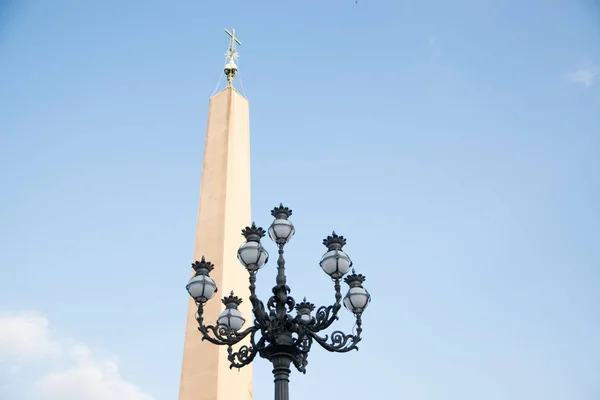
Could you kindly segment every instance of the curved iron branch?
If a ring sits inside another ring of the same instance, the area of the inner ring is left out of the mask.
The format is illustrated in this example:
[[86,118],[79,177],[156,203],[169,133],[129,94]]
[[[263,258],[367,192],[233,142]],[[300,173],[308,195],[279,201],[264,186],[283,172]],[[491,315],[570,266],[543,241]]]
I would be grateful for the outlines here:
[[252,332],[250,339],[251,344],[250,346],[246,345],[241,346],[238,351],[234,353],[230,344],[228,347],[228,359],[230,362],[230,369],[235,368],[241,368],[250,364],[261,349],[264,348],[265,338],[261,337],[257,343],[255,343],[255,335],[257,330]]
[[221,325],[213,326],[214,325],[205,326],[200,324],[198,329],[203,334],[202,340],[207,340],[212,343],[218,345],[234,345],[238,343],[251,333],[259,329],[254,326],[250,327],[240,333],[232,331],[226,327]]
[[326,335],[322,337],[313,332],[308,332],[309,335],[323,348],[331,352],[345,353],[355,349],[358,350],[357,344],[363,339],[360,336],[362,332],[362,326],[361,314],[356,314],[356,334],[346,334],[341,331],[335,331],[330,334],[332,335]]
[[301,336],[303,337],[296,342],[296,347],[299,351],[299,353],[293,361],[294,365],[298,371],[304,374],[306,373],[306,367],[308,363],[307,359],[312,343],[312,336]]
[[309,328],[314,332],[318,332],[326,329],[332,325],[334,321],[339,320],[338,313],[341,308],[341,300],[342,298],[340,284],[340,280],[336,279],[334,284],[335,290],[335,301],[334,305],[320,307],[316,312],[315,317],[315,321],[314,325],[309,325]]
[[198,329],[202,334],[202,340],[207,340],[212,343],[218,345],[235,345],[251,333],[259,329],[255,326],[250,327],[241,332],[235,332],[222,325],[216,325],[218,326],[211,325],[205,326],[203,323],[203,304],[199,303],[198,306]]

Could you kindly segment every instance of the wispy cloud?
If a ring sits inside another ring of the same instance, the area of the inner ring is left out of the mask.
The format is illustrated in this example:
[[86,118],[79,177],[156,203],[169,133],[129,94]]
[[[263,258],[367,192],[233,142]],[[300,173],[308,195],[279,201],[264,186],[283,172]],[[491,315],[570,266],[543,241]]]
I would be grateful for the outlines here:
[[152,398],[136,386],[122,378],[119,373],[117,363],[111,359],[99,357],[85,345],[68,338],[54,336],[50,330],[47,318],[36,313],[18,313],[20,314],[0,315],[0,360],[5,362],[0,364],[0,382],[3,375],[9,375],[11,384],[0,385],[0,398],[47,400],[57,399],[66,400],[115,400],[152,400]]
[[591,66],[593,67],[585,67],[577,69],[576,71],[567,75],[567,76],[572,82],[583,85],[587,87],[592,86],[595,82],[597,76],[599,72],[597,67]]

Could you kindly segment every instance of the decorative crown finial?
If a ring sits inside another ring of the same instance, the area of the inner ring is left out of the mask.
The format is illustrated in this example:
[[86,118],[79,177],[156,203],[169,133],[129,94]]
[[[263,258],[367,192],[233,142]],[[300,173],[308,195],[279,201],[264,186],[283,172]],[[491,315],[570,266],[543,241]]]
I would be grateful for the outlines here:
[[206,261],[204,256],[202,256],[200,262],[196,260],[193,264],[192,262],[192,267],[196,272],[198,274],[207,274],[214,269],[214,265],[210,262]]
[[303,301],[295,306],[295,308],[296,310],[305,309],[312,311],[315,309],[315,305],[314,304],[307,301],[306,297],[304,297]]
[[233,306],[237,307],[238,306],[242,303],[242,299],[234,295],[234,293],[232,289],[229,296],[227,296],[222,299],[222,303],[228,308]]
[[344,278],[344,282],[348,284],[351,287],[361,286],[367,278],[364,275],[360,274],[356,274],[354,267],[352,270],[352,274],[347,276]]
[[328,248],[328,250],[340,249],[345,245],[347,241],[346,240],[343,236],[337,235],[333,230],[332,234],[323,240],[323,244]]
[[279,203],[281,204],[277,207],[276,207],[271,211],[271,215],[276,218],[281,219],[288,219],[292,214],[292,210],[287,207],[284,207],[282,203]]
[[242,235],[245,237],[247,241],[260,241],[260,238],[264,237],[266,232],[262,227],[257,227],[254,221],[252,223],[250,227],[245,227],[242,231]]

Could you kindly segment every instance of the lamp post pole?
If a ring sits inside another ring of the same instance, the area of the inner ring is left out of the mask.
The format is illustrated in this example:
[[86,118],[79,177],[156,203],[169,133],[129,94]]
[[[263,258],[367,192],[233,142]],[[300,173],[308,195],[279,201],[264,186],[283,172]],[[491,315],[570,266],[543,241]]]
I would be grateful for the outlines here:
[[[238,258],[249,274],[250,301],[252,306],[253,324],[242,331],[245,320],[237,308],[243,301],[232,293],[222,299],[225,309],[219,316],[216,325],[205,325],[203,317],[204,304],[213,297],[217,290],[215,282],[209,277],[214,265],[203,258],[191,264],[196,273],[185,287],[198,306],[198,323],[202,338],[214,344],[227,346],[230,368],[241,368],[252,363],[257,354],[271,362],[273,366],[275,400],[289,400],[289,378],[292,364],[299,372],[306,373],[307,358],[313,342],[331,352],[342,353],[357,349],[357,344],[361,341],[362,325],[361,315],[371,300],[370,294],[362,287],[365,277],[353,271],[343,279],[350,289],[342,300],[340,281],[351,269],[352,263],[349,257],[342,249],[347,240],[334,232],[322,242],[328,248],[320,262],[321,267],[334,281],[335,301],[333,305],[319,307],[314,314],[315,306],[305,299],[299,303],[291,296],[285,273],[284,248],[296,231],[289,218],[293,211],[281,204],[271,211],[274,220],[269,229],[269,236],[278,246],[276,285],[272,289],[273,295],[268,299],[266,307],[256,294],[256,279],[258,270],[268,262],[269,255],[260,242],[267,232],[254,224],[243,229],[242,233],[246,240],[238,249]],[[337,318],[342,303],[356,317],[356,331],[350,335],[337,330],[328,335],[318,335],[329,328]],[[249,336],[250,345],[243,345],[234,352],[233,347]]]

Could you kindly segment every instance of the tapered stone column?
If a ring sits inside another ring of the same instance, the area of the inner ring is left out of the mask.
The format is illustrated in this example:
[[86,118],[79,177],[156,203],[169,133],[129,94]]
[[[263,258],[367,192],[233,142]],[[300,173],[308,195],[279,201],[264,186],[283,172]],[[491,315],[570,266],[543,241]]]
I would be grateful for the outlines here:
[[[205,304],[204,318],[205,324],[215,324],[218,316],[224,308],[220,299],[231,291],[245,300],[239,308],[247,320],[245,328],[253,320],[249,301],[248,274],[237,258],[237,249],[244,240],[240,231],[251,223],[249,110],[249,103],[229,84],[224,90],[210,99],[202,175],[201,189],[193,261],[200,260],[203,255],[216,266],[211,275],[218,287],[218,294]],[[186,328],[179,400],[252,400],[252,368],[248,366],[238,371],[229,369],[226,346],[217,346],[203,340],[195,318],[197,307],[190,298]]]

